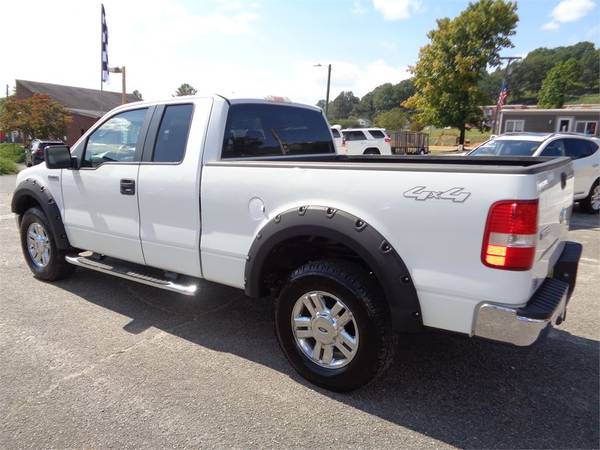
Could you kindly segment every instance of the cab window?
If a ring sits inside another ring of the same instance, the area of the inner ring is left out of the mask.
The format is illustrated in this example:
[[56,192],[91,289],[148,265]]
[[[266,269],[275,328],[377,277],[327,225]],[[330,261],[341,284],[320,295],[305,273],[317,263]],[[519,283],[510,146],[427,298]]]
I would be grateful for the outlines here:
[[96,167],[107,162],[136,162],[140,160],[138,151],[140,133],[146,116],[147,108],[122,112],[115,115],[105,122],[88,137],[84,153],[84,157],[82,163],[82,167]]

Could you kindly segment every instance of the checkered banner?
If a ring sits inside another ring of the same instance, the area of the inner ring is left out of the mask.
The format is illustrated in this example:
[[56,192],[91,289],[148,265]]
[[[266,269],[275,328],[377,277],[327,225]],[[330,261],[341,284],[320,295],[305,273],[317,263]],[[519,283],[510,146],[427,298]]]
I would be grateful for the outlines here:
[[102,81],[104,82],[108,81],[109,76],[108,63],[108,27],[107,29],[105,10],[102,3],[101,10],[101,59]]

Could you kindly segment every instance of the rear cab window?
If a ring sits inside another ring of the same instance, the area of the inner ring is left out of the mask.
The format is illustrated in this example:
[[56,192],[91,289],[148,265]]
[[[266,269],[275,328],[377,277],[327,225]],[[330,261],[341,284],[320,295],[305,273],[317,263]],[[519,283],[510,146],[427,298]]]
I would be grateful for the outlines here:
[[335,149],[331,136],[331,131],[321,112],[316,110],[288,105],[283,105],[242,103],[230,105],[225,131],[222,152],[222,159],[298,155],[307,155],[335,153]]

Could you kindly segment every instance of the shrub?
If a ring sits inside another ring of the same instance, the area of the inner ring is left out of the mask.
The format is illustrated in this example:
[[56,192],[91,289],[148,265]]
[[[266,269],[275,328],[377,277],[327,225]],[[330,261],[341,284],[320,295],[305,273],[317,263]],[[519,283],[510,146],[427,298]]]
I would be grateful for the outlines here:
[[15,173],[17,172],[17,165],[12,161],[11,160],[0,157],[0,175]]
[[25,153],[22,146],[18,144],[12,143],[7,143],[3,144],[0,144],[0,158],[4,159],[9,160],[16,163],[21,163],[25,161]]

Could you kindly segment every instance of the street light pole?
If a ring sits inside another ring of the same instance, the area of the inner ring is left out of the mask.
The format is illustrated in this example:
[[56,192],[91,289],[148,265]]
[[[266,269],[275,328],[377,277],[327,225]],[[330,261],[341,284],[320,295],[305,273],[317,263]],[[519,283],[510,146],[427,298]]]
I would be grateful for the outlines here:
[[123,104],[127,103],[126,94],[126,68],[127,67],[124,66],[120,67],[115,67],[109,68],[109,72],[114,73],[121,73],[122,77],[122,97],[121,99]]

